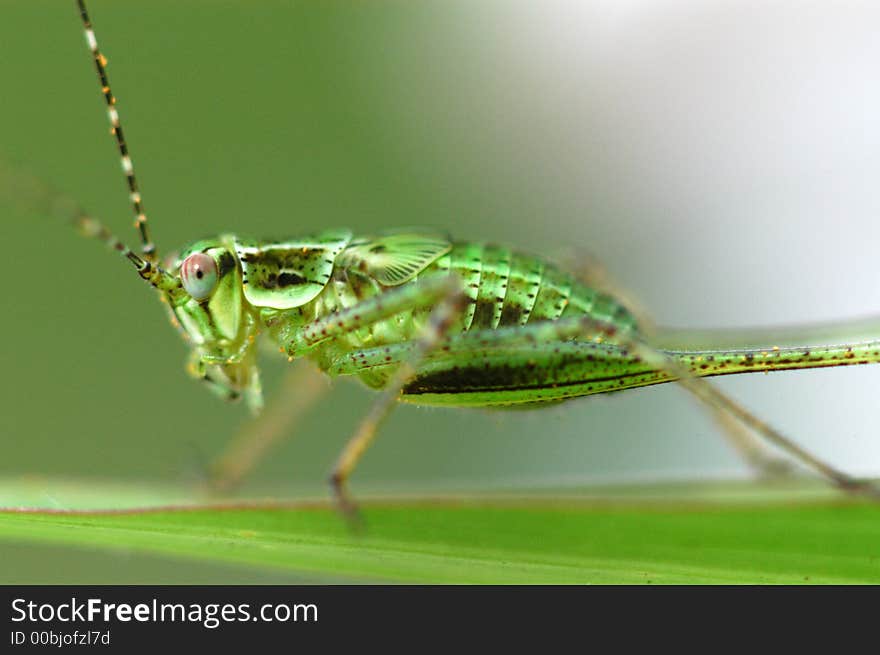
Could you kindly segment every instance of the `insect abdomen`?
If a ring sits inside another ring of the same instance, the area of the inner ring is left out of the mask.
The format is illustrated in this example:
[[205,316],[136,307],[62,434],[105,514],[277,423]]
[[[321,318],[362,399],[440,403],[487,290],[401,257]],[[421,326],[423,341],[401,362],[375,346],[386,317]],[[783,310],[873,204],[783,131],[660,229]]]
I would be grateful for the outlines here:
[[632,315],[611,297],[588,287],[577,280],[574,275],[536,257],[516,252],[502,247],[471,243],[456,243],[451,251],[425,270],[425,274],[447,271],[456,275],[462,280],[470,303],[460,321],[460,331],[521,326],[531,323],[579,315],[591,314],[602,320],[611,322],[623,329],[634,327],[635,321]]

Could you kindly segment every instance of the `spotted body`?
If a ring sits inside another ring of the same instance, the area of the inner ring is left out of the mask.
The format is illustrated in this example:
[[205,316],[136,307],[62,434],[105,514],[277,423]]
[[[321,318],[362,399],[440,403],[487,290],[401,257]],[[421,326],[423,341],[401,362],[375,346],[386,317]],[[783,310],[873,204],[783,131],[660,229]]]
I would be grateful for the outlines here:
[[[189,264],[204,257],[214,272],[212,291],[204,298],[166,296],[175,320],[193,346],[190,371],[226,398],[245,395],[256,409],[260,405],[257,342],[267,338],[290,359],[309,357],[327,374],[356,376],[369,387],[382,388],[410,354],[440,298],[419,294],[424,283],[449,278],[459,285],[465,301],[446,338],[446,343],[424,357],[417,371],[402,389],[401,400],[422,404],[462,406],[499,406],[541,403],[669,381],[673,376],[628,353],[624,346],[596,332],[571,337],[558,330],[585,316],[628,334],[639,334],[634,316],[614,298],[583,283],[576,276],[543,259],[503,247],[471,242],[455,242],[433,235],[396,233],[374,238],[354,238],[347,230],[335,230],[304,238],[262,243],[229,235],[195,243],[174,263],[170,273],[186,282]],[[876,345],[825,347],[816,353],[803,346],[783,347],[756,343],[719,349],[668,348],[664,351],[700,376],[866,362],[878,356]],[[357,309],[412,289],[399,311],[389,311],[378,320],[359,315]],[[302,337],[321,323],[333,332]]]
[[[347,230],[331,230],[307,237],[281,240],[254,240],[228,235],[196,242],[163,267],[149,233],[147,218],[106,67],[84,0],[76,0],[122,167],[140,241],[140,254],[133,252],[107,228],[75,206],[71,221],[85,234],[104,241],[133,265],[140,277],[155,287],[191,348],[188,371],[226,399],[244,397],[254,411],[262,407],[257,344],[267,340],[290,360],[310,358],[329,376],[355,376],[381,393],[338,458],[330,478],[338,504],[351,519],[356,513],[344,485],[395,400],[439,405],[509,406],[557,402],[569,398],[675,380],[715,412],[764,437],[846,490],[865,490],[880,499],[880,489],[864,485],[813,456],[700,378],[711,375],[880,362],[880,324],[864,325],[864,336],[791,330],[775,338],[762,331],[750,336],[714,335],[705,347],[694,345],[700,331],[653,335],[650,344],[630,311],[612,295],[591,287],[580,277],[540,258],[497,245],[452,241],[442,236],[404,231],[360,239]],[[731,439],[760,467],[772,462],[736,430]],[[232,450],[228,459],[240,476],[239,451]]]

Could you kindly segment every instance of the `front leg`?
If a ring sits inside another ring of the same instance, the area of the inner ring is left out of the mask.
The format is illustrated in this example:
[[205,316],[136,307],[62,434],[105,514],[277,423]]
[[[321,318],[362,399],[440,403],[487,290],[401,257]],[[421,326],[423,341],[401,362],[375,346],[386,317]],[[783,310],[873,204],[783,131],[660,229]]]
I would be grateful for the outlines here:
[[202,381],[212,393],[226,401],[237,401],[243,397],[252,413],[257,416],[263,408],[262,388],[260,381],[259,370],[254,356],[251,352],[242,360],[231,363],[207,363],[202,353],[198,349],[192,351],[187,361],[186,370],[190,377]]

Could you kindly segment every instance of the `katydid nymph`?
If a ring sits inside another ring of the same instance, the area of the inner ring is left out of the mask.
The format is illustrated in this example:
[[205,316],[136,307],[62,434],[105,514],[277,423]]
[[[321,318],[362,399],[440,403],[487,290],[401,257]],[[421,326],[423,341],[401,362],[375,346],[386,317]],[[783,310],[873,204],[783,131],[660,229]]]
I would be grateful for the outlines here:
[[359,236],[341,228],[268,241],[227,234],[193,243],[174,258],[162,263],[150,236],[147,218],[101,51],[83,1],[77,1],[126,178],[141,245],[140,253],[133,252],[100,223],[76,208],[70,217],[85,233],[105,241],[125,257],[141,277],[155,287],[176,326],[191,347],[188,371],[224,399],[243,399],[255,412],[262,407],[257,345],[268,340],[291,361],[309,359],[328,376],[353,376],[379,392],[374,405],[340,455],[331,476],[336,501],[351,516],[355,507],[346,492],[346,482],[389,411],[398,401],[455,407],[540,407],[580,396],[677,381],[724,420],[739,447],[758,465],[772,467],[774,461],[755,444],[754,434],[779,447],[845,489],[876,495],[876,490],[817,459],[720,392],[703,378],[716,375],[880,362],[880,340],[867,328],[865,338],[840,338],[833,333],[807,329],[776,335],[760,332],[713,336],[698,343],[692,333],[653,329],[640,311],[611,285],[604,284],[582,267],[565,267],[514,248],[455,240],[443,234],[411,230]]

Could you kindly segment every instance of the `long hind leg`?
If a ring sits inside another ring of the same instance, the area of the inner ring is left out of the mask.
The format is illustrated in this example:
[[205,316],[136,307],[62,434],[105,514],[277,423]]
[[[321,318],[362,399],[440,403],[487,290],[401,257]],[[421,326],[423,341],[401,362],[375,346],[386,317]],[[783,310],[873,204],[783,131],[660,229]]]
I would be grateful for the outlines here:
[[[727,442],[754,472],[761,477],[772,479],[791,475],[793,471],[791,462],[776,455],[751,427],[741,421],[731,419],[730,413],[722,411],[717,405],[706,404],[707,409],[715,420]],[[597,258],[588,253],[577,252],[566,257],[572,262],[571,269],[579,281],[588,286],[609,294],[626,307],[636,318],[642,339],[656,350],[654,343],[654,324],[645,308],[637,301],[632,293],[625,289],[615,280]]]
[[[614,387],[590,389],[590,385],[608,382],[609,378],[603,375],[595,376],[595,357],[583,349],[593,342],[607,340],[606,347],[611,347],[644,364],[645,368],[636,374],[646,376],[645,384],[651,384],[651,376],[658,376],[653,381],[676,381],[711,410],[764,438],[845,491],[880,497],[880,490],[869,482],[856,479],[805,450],[704,379],[696,377],[692,372],[668,355],[645,343],[638,335],[622,333],[615,325],[590,317],[577,317],[511,329],[489,330],[453,336],[443,341],[441,348],[426,356],[416,377],[416,385],[408,389],[407,393],[424,393],[418,386],[419,379],[429,379],[434,392],[454,394],[454,404],[467,404],[467,396],[477,397],[505,385],[515,392],[521,383],[526,395],[516,400],[551,400],[608,390]],[[400,344],[395,347],[360,351],[335,362],[328,372],[332,374],[351,374],[407,360],[412,356],[411,344]],[[570,379],[545,377],[536,385],[533,378],[552,365],[557,366],[565,358],[583,358],[584,372],[595,377],[578,381],[576,370]],[[519,371],[531,367],[530,379],[511,382],[498,382],[491,370],[497,364],[505,365],[517,359]],[[461,378],[445,388],[435,380],[447,380],[466,371],[480,372],[482,362],[486,364],[485,385]],[[431,375],[439,370],[443,374],[438,378]]]
[[[738,402],[721,391],[707,380],[696,377],[683,366],[669,356],[641,340],[635,335],[627,335],[615,334],[614,326],[606,326],[606,331],[609,335],[618,338],[624,347],[654,367],[667,373],[712,411],[721,413],[783,450],[805,465],[821,474],[842,490],[880,498],[880,488],[869,481],[856,479],[812,454],[792,441],[777,429],[760,419]],[[603,326],[593,325],[599,328]]]

